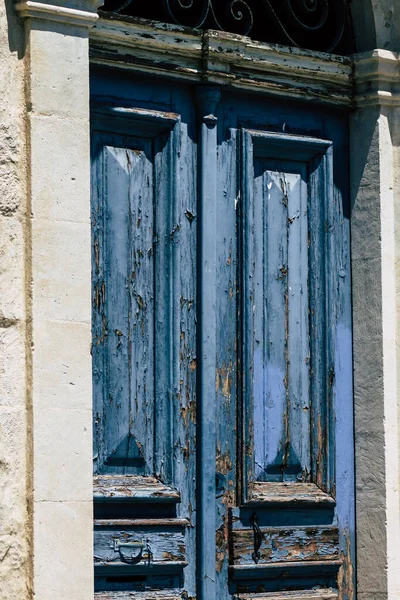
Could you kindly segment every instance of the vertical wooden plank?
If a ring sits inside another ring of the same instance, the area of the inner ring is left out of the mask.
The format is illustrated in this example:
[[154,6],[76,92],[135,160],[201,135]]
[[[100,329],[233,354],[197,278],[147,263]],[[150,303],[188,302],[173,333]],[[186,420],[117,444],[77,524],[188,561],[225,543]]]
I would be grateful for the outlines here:
[[176,370],[180,365],[176,355],[178,351],[175,326],[180,321],[176,311],[178,296],[176,285],[178,274],[173,271],[173,249],[174,237],[179,235],[179,226],[175,221],[174,175],[173,160],[171,152],[171,136],[161,136],[154,140],[155,172],[154,213],[155,218],[154,245],[155,275],[154,279],[155,313],[155,344],[154,348],[155,364],[154,378],[155,382],[154,412],[155,428],[156,475],[164,482],[172,482],[172,455],[171,451],[173,435],[172,429],[173,383],[177,379]]
[[236,501],[237,459],[237,394],[238,358],[237,329],[238,292],[237,270],[238,266],[237,216],[239,211],[237,152],[238,148],[238,133],[236,127],[236,106],[228,104],[219,114],[218,137],[217,190],[218,194],[217,213],[217,328],[216,427],[216,559],[217,599],[227,600],[230,596],[227,584],[229,573],[231,510]]
[[[330,424],[330,448],[328,458],[328,486],[337,499],[337,517],[339,529],[340,556],[343,561],[338,578],[340,600],[352,600],[356,594],[355,545],[355,514],[354,439],[353,386],[351,281],[350,264],[350,224],[345,205],[349,202],[347,189],[341,189],[334,184],[333,147],[330,147],[324,157],[326,174],[325,181],[326,189],[325,196],[326,200],[328,272],[330,273],[328,295],[328,311],[332,332],[329,356],[333,367],[329,378]],[[347,160],[346,152],[340,159]]]
[[[104,170],[103,174],[104,180],[105,228],[105,279],[103,291],[105,303],[103,316],[105,320],[105,374],[103,426],[105,430],[103,455],[104,469],[110,468],[110,462],[115,458],[118,467],[123,468],[122,456],[116,457],[117,452],[121,452],[120,445],[129,433],[130,391],[129,356],[129,312],[130,306],[129,283],[129,232],[130,226],[129,187],[130,171],[128,161],[131,153],[123,148],[107,146],[103,149]],[[116,308],[112,313],[109,309],[110,298]]]
[[[129,334],[130,396],[129,430],[130,432],[129,449],[133,456],[137,456],[137,464],[143,474],[150,475],[154,473],[154,369],[154,268],[153,246],[154,216],[154,189],[152,156],[150,144],[148,143],[147,152],[127,151],[130,181],[130,211],[129,232],[130,272],[129,289],[130,293],[129,322]],[[113,203],[108,212],[110,214],[120,209]],[[110,247],[114,244],[115,231],[109,237]],[[113,182],[113,194],[117,183]],[[140,456],[145,463],[141,463]],[[114,314],[115,304],[112,309]]]
[[174,222],[179,225],[179,235],[172,236],[171,244],[174,255],[173,270],[179,294],[176,306],[179,318],[174,322],[176,351],[179,362],[178,379],[173,382],[173,402],[172,407],[174,432],[173,457],[173,483],[181,492],[181,503],[177,507],[179,516],[190,519],[190,526],[186,530],[186,549],[189,565],[184,570],[184,583],[189,597],[195,597],[196,539],[196,422],[197,413],[196,382],[198,367],[196,340],[197,308],[196,296],[197,274],[197,177],[196,135],[195,131],[196,117],[194,108],[185,97],[181,123],[173,144],[173,152],[178,158],[175,162],[175,182],[174,199],[176,210]]
[[330,395],[332,373],[330,369],[332,365],[329,354],[330,336],[330,323],[327,317],[331,308],[329,304],[328,287],[327,230],[328,224],[326,210],[330,200],[332,183],[327,182],[325,169],[326,159],[322,156],[315,159],[310,165],[310,197],[309,254],[310,268],[312,275],[309,281],[310,289],[310,332],[311,366],[310,384],[311,402],[311,466],[312,480],[324,491],[332,491],[329,482],[332,475],[328,475],[329,432],[334,430],[334,426],[330,422],[330,414],[328,408],[328,402]]
[[103,172],[104,168],[103,147],[100,136],[93,134],[91,142],[91,179],[92,183],[91,198],[92,251],[92,357],[93,413],[93,472],[98,473],[101,465],[103,464],[104,440],[105,431],[103,426],[104,396],[103,382],[105,365],[104,352],[106,322],[104,293],[105,289],[104,236],[104,179]]
[[289,425],[287,433],[286,474],[284,479],[296,481],[309,481],[311,465],[310,452],[310,393],[309,389],[310,363],[309,336],[309,304],[308,281],[309,276],[308,253],[308,198],[306,178],[306,170],[303,164],[299,163],[295,167],[293,173],[287,173],[286,177],[288,189],[288,218],[287,222],[288,234],[288,349],[287,354],[288,360],[289,382],[288,413]]
[[[256,480],[261,481],[281,481],[283,477],[283,465],[287,450],[286,441],[288,426],[287,408],[289,391],[288,362],[287,348],[289,335],[288,306],[288,184],[284,173],[269,171],[265,159],[257,159],[254,186],[255,205],[259,207],[254,230],[255,243],[259,248],[255,258],[260,274],[255,276],[255,295],[256,299],[255,314],[261,324],[255,327],[254,374],[254,390],[255,450]],[[257,389],[262,383],[263,389],[261,394]]]
[[103,174],[104,182],[104,252],[105,275],[100,292],[103,304],[102,325],[105,348],[105,371],[103,375],[103,419],[104,443],[103,458],[105,469],[114,472],[148,473],[152,473],[152,448],[145,439],[152,439],[152,421],[149,409],[143,413],[141,408],[149,405],[145,395],[152,396],[151,355],[143,339],[152,341],[152,310],[148,283],[151,278],[151,265],[142,264],[145,259],[142,245],[147,245],[148,239],[136,230],[152,230],[152,166],[144,152],[127,148],[106,146],[104,150]]
[[199,313],[199,380],[198,477],[198,566],[197,575],[199,600],[216,600],[216,565],[215,548],[216,502],[215,498],[216,490],[215,470],[216,454],[215,404],[216,400],[216,286],[217,194],[217,122],[214,112],[220,97],[219,88],[200,86],[197,90],[197,100],[201,118],[199,179],[200,198],[200,250],[199,273],[200,278]]
[[[276,165],[269,159],[253,157],[253,165],[248,164],[246,179],[253,173],[253,190],[247,183],[246,220],[252,219],[252,223],[246,227],[248,238],[245,269],[245,276],[252,288],[251,297],[247,297],[252,309],[246,313],[252,321],[252,328],[251,357],[253,373],[253,382],[251,394],[253,403],[255,480],[260,481],[308,481],[310,469],[310,450],[309,349],[308,244],[307,191],[305,166],[301,163]],[[244,335],[249,336],[250,325],[246,322]]]
[[242,424],[241,437],[243,445],[241,449],[243,458],[242,462],[243,466],[240,475],[242,487],[238,502],[243,503],[251,496],[251,485],[254,480],[254,401],[253,397],[254,373],[253,357],[254,353],[254,296],[253,275],[255,260],[253,242],[254,220],[254,161],[252,137],[248,131],[242,129],[241,134],[241,187],[240,222],[240,263],[239,270],[242,281],[242,292],[240,300],[240,328],[241,378],[240,382],[242,396],[238,422]]

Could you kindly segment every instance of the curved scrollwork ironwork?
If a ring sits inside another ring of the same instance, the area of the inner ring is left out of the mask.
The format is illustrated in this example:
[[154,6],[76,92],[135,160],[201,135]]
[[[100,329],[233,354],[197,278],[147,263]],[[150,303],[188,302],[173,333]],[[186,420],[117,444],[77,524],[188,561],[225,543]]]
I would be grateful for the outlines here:
[[253,27],[253,14],[251,9],[245,0],[231,0],[220,2],[213,0],[163,0],[169,15],[174,22],[181,25],[187,25],[196,28],[201,28],[207,23],[211,28],[239,33],[243,35],[248,35]]
[[276,3],[271,0],[263,0],[271,14],[277,26],[288,41],[290,45],[332,51],[336,48],[343,35],[346,22],[346,0],[280,0]]
[[[104,10],[134,16],[149,18],[195,28],[210,28],[249,36],[258,40],[330,52],[337,49],[349,24],[347,12],[347,0],[152,0],[148,3],[138,0],[105,0]],[[151,3],[151,8],[145,5]]]

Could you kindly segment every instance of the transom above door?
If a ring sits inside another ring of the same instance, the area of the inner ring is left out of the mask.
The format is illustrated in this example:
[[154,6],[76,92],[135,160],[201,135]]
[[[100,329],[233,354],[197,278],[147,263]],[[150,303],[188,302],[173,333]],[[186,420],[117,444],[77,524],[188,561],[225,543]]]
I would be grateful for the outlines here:
[[192,86],[94,68],[92,80],[93,357],[94,421],[95,578],[98,597],[139,598],[196,598],[200,600],[311,598],[350,600],[354,598],[354,501],[350,259],[347,157],[347,118],[334,110],[207,86]]

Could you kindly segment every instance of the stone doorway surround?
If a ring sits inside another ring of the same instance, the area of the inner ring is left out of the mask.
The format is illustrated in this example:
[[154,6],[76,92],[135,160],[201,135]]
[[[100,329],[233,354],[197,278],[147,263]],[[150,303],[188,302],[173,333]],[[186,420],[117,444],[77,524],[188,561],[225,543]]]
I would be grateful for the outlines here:
[[[26,309],[28,482],[27,502],[32,533],[27,546],[32,549],[26,561],[27,586],[38,600],[93,600],[92,440],[91,345],[91,309],[89,54],[92,62],[177,77],[189,81],[205,81],[238,88],[351,108],[352,254],[353,289],[358,593],[359,600],[400,600],[399,382],[400,347],[399,328],[400,302],[400,57],[393,50],[362,47],[365,52],[348,58],[257,43],[235,35],[216,32],[194,32],[170,26],[153,26],[151,44],[144,23],[98,19],[96,0],[27,1],[15,4],[26,25],[25,69],[28,197],[25,239]],[[360,39],[376,31],[376,40],[386,47],[389,27],[375,19],[371,3],[354,0],[354,12],[360,19]],[[400,32],[392,22],[392,40],[400,40]],[[378,18],[385,7],[375,8]],[[163,57],[162,65],[157,63],[157,55]]]

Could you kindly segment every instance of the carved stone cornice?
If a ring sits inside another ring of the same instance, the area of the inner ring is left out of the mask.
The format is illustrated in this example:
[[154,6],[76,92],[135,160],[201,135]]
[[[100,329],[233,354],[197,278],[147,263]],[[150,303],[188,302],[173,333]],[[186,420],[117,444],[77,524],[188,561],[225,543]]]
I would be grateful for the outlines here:
[[243,90],[263,92],[271,95],[289,97],[340,105],[351,105],[353,91],[352,74],[352,58],[254,41],[244,36],[213,30],[201,31],[193,29],[134,18],[107,17],[103,14],[90,33],[91,62],[106,65],[116,65],[139,72],[155,74],[196,82],[205,82]]
[[379,106],[400,106],[400,54],[385,50],[373,50],[375,51],[358,54],[354,56],[354,72],[355,94],[355,102],[358,107]]
[[39,2],[35,0],[24,0],[15,4],[16,11],[23,18],[31,18],[59,22],[88,28],[93,26],[98,18],[98,8],[102,5],[102,0],[93,0],[59,1],[47,2],[46,0]]

